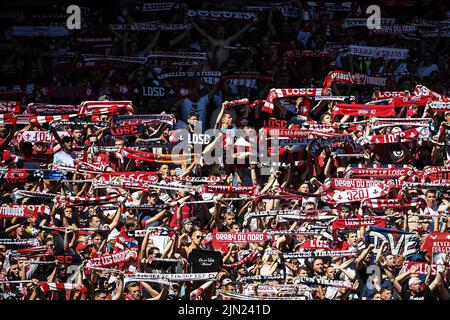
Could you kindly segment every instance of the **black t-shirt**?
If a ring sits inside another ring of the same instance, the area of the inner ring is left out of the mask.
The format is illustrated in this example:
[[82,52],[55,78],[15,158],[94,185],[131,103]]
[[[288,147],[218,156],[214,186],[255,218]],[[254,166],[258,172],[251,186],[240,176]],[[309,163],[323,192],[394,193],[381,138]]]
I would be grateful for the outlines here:
[[401,292],[400,293],[402,300],[435,300],[435,298],[430,289],[428,285],[424,285],[425,289],[420,292],[414,295],[412,295],[407,285],[404,285]]

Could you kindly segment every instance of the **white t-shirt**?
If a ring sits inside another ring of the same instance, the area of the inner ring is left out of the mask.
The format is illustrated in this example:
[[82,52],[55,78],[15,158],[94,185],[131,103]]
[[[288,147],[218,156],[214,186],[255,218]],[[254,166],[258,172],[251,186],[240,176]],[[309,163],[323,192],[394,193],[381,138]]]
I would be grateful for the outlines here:
[[62,150],[54,154],[53,163],[53,164],[69,167],[75,167],[74,160],[75,159],[77,159],[76,155],[72,154],[69,154]]

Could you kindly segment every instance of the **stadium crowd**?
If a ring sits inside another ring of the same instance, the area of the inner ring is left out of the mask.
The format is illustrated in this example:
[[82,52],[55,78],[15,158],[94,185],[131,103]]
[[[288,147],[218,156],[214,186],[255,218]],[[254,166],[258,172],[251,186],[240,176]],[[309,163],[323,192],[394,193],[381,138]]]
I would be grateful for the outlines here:
[[450,8],[444,0],[425,5],[418,1],[377,1],[381,9],[380,29],[368,29],[365,2],[329,1],[199,1],[171,2],[117,1],[105,8],[92,3],[80,4],[81,28],[68,30],[65,4],[50,6],[27,0],[1,5],[0,164],[0,300],[324,300],[448,300],[450,291],[449,254],[450,166],[450,99],[449,66]]

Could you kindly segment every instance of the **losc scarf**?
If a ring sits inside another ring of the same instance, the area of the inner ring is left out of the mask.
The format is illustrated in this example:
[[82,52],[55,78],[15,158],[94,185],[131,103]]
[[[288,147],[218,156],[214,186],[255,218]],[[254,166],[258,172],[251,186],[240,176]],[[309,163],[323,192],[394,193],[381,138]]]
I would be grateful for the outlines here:
[[385,164],[377,165],[372,165],[352,164],[347,167],[346,172],[346,177],[367,177],[390,178],[397,178],[403,176],[409,176],[413,174],[412,168],[408,165]]
[[411,129],[388,134],[378,135],[373,135],[366,137],[368,138],[363,139],[362,144],[387,144],[403,142],[409,142],[419,140],[428,140],[430,137],[430,130],[427,128],[413,128]]
[[43,292],[56,291],[67,290],[74,291],[78,291],[82,293],[83,294],[87,294],[88,291],[86,287],[82,285],[78,284],[70,283],[55,283],[43,282],[39,282],[39,286],[40,288]]
[[385,184],[364,188],[353,189],[342,191],[334,191],[328,192],[322,196],[322,201],[330,203],[334,205],[341,203],[361,202],[367,199],[379,198],[385,196],[389,194],[390,188],[389,186]]
[[326,95],[324,89],[320,88],[306,88],[284,89],[278,89],[272,88],[269,93],[266,99],[262,108],[262,111],[269,112],[267,113],[272,113],[274,108],[274,101],[277,99],[287,97],[304,97],[321,96]]
[[12,217],[21,218],[26,218],[33,217],[37,218],[40,214],[44,214],[49,215],[50,213],[50,208],[44,205],[19,205],[9,204],[5,206],[0,206],[0,218],[14,218]]
[[389,105],[379,105],[357,104],[347,104],[337,103],[333,108],[331,114],[333,118],[338,115],[347,115],[363,117],[371,117],[375,116],[380,117],[384,117],[395,116],[395,110]]
[[129,250],[125,250],[116,253],[104,255],[99,257],[88,260],[87,265],[86,263],[86,268],[95,267],[108,267],[130,261],[131,260],[136,260],[138,255],[136,251]]
[[401,60],[406,60],[408,57],[408,53],[409,49],[396,48],[380,47],[359,46],[357,45],[349,45],[348,48],[349,49],[348,54],[359,56],[369,57],[376,58],[392,59]]
[[20,111],[20,103],[17,101],[0,101],[0,113],[19,113]]
[[362,218],[358,218],[338,219],[332,222],[332,229],[335,230],[352,228],[356,228],[369,226],[386,227],[386,220],[378,217],[364,217]]

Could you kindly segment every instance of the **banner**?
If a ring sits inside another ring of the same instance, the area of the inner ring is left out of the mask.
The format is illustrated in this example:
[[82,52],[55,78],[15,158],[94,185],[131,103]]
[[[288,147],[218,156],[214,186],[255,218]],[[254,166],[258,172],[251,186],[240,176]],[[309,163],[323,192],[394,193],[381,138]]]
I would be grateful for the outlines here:
[[300,259],[307,258],[330,257],[354,257],[358,255],[358,251],[356,249],[352,248],[353,249],[341,250],[332,250],[316,251],[312,251],[294,252],[282,253],[281,256],[284,259]]
[[16,101],[0,101],[0,113],[19,113],[20,111],[20,102]]
[[347,203],[365,201],[363,200],[377,198],[385,196],[389,194],[390,188],[389,186],[381,184],[381,185],[365,188],[354,189],[342,191],[334,191],[328,192],[322,197],[322,201],[331,203],[333,205],[341,203]]
[[193,18],[197,18],[209,20],[227,20],[231,19],[242,20],[250,20],[256,22],[257,18],[256,14],[252,12],[243,12],[221,11],[193,10],[188,10],[186,14],[189,17]]
[[26,218],[33,217],[37,218],[39,214],[43,214],[50,215],[50,208],[44,205],[21,205],[9,204],[5,206],[0,206],[0,218]]
[[12,36],[23,37],[64,37],[70,35],[69,31],[66,27],[54,26],[12,26],[10,32]]
[[122,263],[127,262],[131,260],[136,260],[138,255],[139,254],[135,251],[129,250],[127,250],[123,251],[111,254],[104,255],[97,258],[93,258],[87,261],[86,268],[93,267],[108,267]]
[[373,227],[369,227],[369,232],[366,236],[366,243],[370,243],[374,245],[374,249],[373,250],[374,254],[377,254],[381,247],[381,245],[385,240],[389,242],[386,250],[383,254],[401,255],[404,257],[409,257],[417,253],[419,249],[419,239],[416,234],[387,228],[381,228],[371,226]]
[[391,59],[406,60],[408,57],[408,53],[409,49],[396,48],[380,47],[359,46],[357,45],[349,45],[349,50],[348,54],[367,57],[378,58]]
[[[431,259],[436,252],[436,259],[440,258],[441,253],[450,253],[450,232],[442,232],[434,231],[429,234],[423,243],[421,249],[426,251]],[[433,263],[437,263],[434,260]]]
[[214,232],[213,235],[213,241],[223,243],[255,243],[264,242],[269,239],[267,233],[261,232]]
[[303,277],[298,277],[294,279],[294,283],[297,284],[319,285],[338,287],[339,288],[352,289],[353,287],[352,283],[348,281],[342,280],[333,280],[321,278]]
[[361,218],[338,219],[332,222],[332,229],[335,230],[343,229],[356,228],[369,226],[386,227],[386,223],[385,219],[374,217],[365,217]]
[[188,260],[192,268],[191,271],[196,274],[208,273],[212,273],[219,272],[219,269],[222,264],[222,260],[223,258],[221,253],[217,251],[211,250],[207,250],[193,249],[189,255]]
[[[17,140],[19,143],[26,142],[30,142],[35,143],[39,142],[54,145],[52,144],[58,143],[58,142],[54,135],[49,132],[50,131],[20,131],[17,136]],[[70,136],[70,133],[66,131],[58,131],[58,135],[62,138],[66,136]]]

